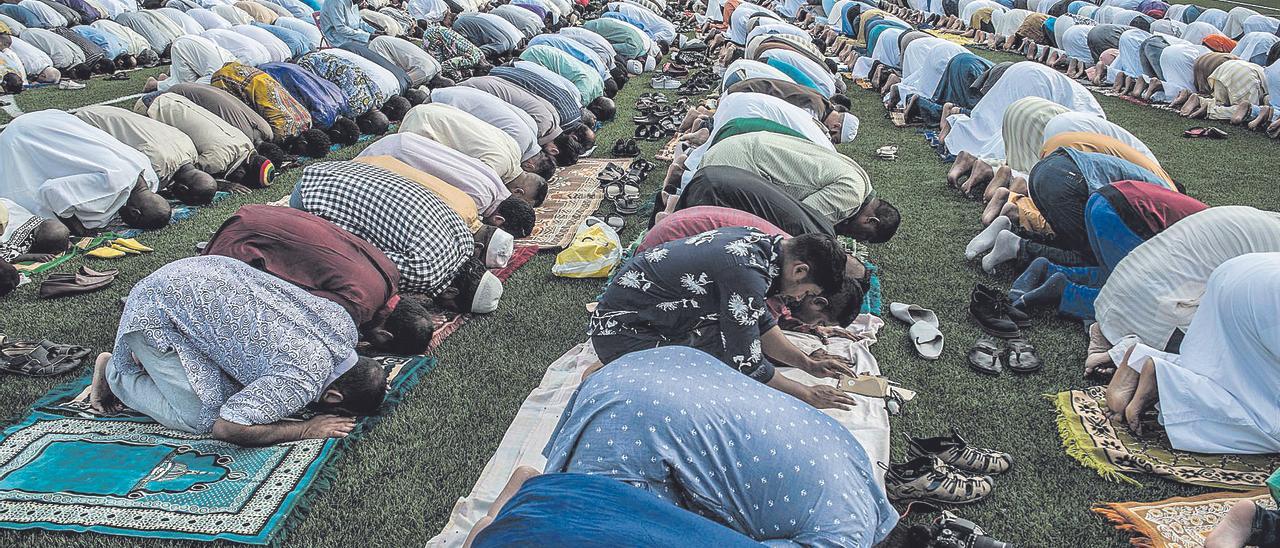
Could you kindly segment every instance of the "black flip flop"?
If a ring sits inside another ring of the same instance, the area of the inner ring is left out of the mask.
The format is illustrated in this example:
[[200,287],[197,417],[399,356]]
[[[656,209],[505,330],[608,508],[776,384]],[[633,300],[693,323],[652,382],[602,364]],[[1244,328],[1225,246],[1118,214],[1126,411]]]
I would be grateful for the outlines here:
[[1036,353],[1036,348],[1029,341],[1022,337],[1008,339],[1004,360],[1009,370],[1015,373],[1032,373],[1038,371],[1043,367],[1043,363]]
[[999,347],[999,339],[987,334],[981,334],[968,353],[968,362],[971,369],[982,374],[994,376],[999,374],[1003,371],[1002,356]]

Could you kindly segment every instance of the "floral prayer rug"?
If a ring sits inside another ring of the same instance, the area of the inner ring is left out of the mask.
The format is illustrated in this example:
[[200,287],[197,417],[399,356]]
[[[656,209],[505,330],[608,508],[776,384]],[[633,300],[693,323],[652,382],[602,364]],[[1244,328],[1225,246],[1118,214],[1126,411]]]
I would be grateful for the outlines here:
[[575,165],[557,170],[557,174],[549,183],[548,195],[542,206],[536,208],[537,220],[531,235],[517,241],[517,245],[534,245],[541,249],[563,248],[569,245],[579,225],[598,210],[603,200],[603,193],[597,175],[608,163],[613,163],[627,170],[633,159],[582,159]]
[[[89,375],[56,388],[33,405],[30,416],[5,430],[0,441],[0,528],[97,533],[138,537],[266,544],[280,536],[294,510],[306,506],[312,489],[328,483],[333,473],[326,465],[379,420],[379,416],[361,418],[356,433],[344,439],[305,440],[260,448],[246,448],[164,427],[131,410],[102,417],[89,407]],[[376,357],[387,368],[391,387],[382,412],[386,413],[436,362],[427,356]],[[305,411],[295,418],[304,419],[315,413]]]
[[1106,415],[1105,386],[1096,386],[1081,390],[1067,391],[1048,397],[1053,400],[1058,412],[1058,429],[1067,453],[1083,465],[1096,471],[1105,478],[1140,485],[1129,473],[1153,474],[1184,483],[1227,490],[1251,490],[1262,486],[1272,472],[1280,467],[1280,454],[1262,455],[1224,455],[1194,453],[1172,449],[1169,440],[1154,418],[1144,422],[1144,430],[1150,431],[1139,438],[1122,424],[1113,422]]
[[1097,506],[1092,510],[1115,525],[1117,529],[1134,534],[1130,541],[1132,545],[1144,548],[1200,548],[1209,534],[1235,503],[1242,500],[1249,500],[1270,508],[1276,508],[1275,502],[1265,490],[1247,493],[1211,493],[1194,497],[1179,497],[1150,503],[1138,502],[1105,503]]

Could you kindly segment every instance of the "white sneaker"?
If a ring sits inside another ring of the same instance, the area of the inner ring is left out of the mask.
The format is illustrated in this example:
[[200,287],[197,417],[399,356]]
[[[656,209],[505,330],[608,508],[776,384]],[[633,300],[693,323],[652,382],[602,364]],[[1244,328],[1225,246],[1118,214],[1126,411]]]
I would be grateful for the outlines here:
[[681,82],[674,78],[663,75],[660,75],[653,78],[650,85],[655,89],[659,89],[668,90],[677,89],[681,86]]
[[78,83],[72,80],[66,79],[61,79],[58,84],[58,89],[65,90],[78,90],[83,89],[86,87],[84,84]]

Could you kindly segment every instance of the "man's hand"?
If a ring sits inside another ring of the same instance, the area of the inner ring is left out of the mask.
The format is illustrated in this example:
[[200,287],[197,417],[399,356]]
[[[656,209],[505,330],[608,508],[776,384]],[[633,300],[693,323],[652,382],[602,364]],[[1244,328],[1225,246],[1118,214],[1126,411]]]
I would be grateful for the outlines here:
[[822,349],[818,349],[807,355],[806,364],[800,367],[814,377],[838,378],[842,376],[855,376],[856,374],[853,369],[854,363],[841,357],[833,355]]
[[219,190],[234,194],[238,194],[242,195],[251,193],[253,190],[242,184],[229,181],[223,181],[219,185]]
[[834,338],[844,338],[853,341],[859,341],[864,339],[863,335],[856,334],[844,328],[821,326],[816,328],[816,333],[821,337],[825,338],[829,337]]
[[818,409],[825,409],[832,408],[844,410],[849,410],[856,405],[856,401],[848,394],[836,388],[825,385],[808,386],[801,398],[801,399]]
[[332,415],[319,415],[305,421],[302,425],[300,439],[346,438],[355,428],[355,418]]

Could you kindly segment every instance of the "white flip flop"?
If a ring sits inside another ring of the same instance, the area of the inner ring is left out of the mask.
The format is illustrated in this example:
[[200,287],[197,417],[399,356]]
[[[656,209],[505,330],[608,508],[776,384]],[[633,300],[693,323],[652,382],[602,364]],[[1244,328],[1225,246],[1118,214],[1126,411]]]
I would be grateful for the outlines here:
[[900,303],[894,302],[889,305],[891,314],[899,320],[909,325],[908,335],[913,347],[919,356],[927,360],[937,360],[941,355],[944,345],[945,339],[939,328],[940,324],[936,312],[913,304]]
[[894,302],[889,305],[891,315],[909,325],[913,325],[918,322],[923,322],[928,323],[936,327],[940,326],[936,313],[931,310],[921,307],[918,305]]

